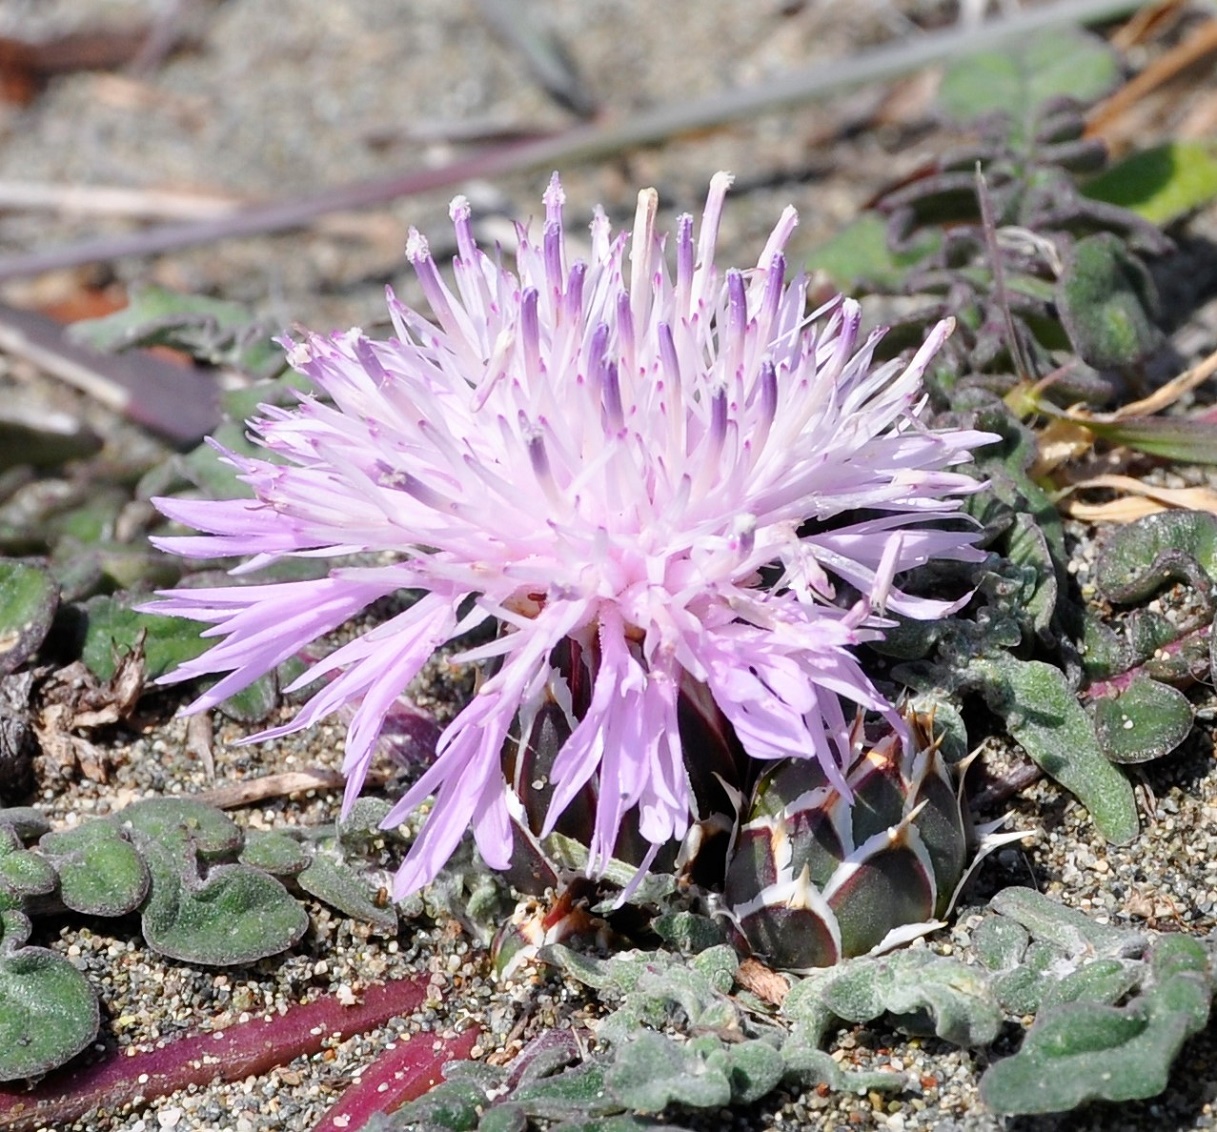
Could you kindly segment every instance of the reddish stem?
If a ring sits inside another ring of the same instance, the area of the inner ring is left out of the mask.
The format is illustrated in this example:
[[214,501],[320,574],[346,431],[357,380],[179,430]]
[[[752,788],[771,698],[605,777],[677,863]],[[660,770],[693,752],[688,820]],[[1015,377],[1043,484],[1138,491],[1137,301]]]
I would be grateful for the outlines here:
[[28,1132],[47,1127],[61,1127],[102,1106],[112,1112],[127,1104],[145,1103],[191,1085],[206,1086],[216,1079],[231,1081],[259,1075],[302,1056],[316,1054],[331,1035],[341,1040],[383,1025],[391,1018],[412,1013],[425,1002],[430,975],[422,973],[365,989],[362,1003],[345,1007],[334,994],[289,1009],[283,1015],[256,1019],[174,1041],[162,1047],[128,1056],[121,1050],[111,1052],[104,1060],[80,1070],[69,1067],[47,1077],[33,1091],[0,1086],[0,1128],[6,1132]]
[[358,1081],[350,1086],[334,1106],[327,1111],[312,1132],[359,1132],[375,1114],[393,1112],[402,1105],[423,1095],[442,1080],[442,1067],[447,1062],[467,1058],[482,1032],[478,1026],[471,1026],[452,1039],[437,1040],[434,1034],[421,1033],[399,1042],[395,1048],[384,1053],[365,1070]]

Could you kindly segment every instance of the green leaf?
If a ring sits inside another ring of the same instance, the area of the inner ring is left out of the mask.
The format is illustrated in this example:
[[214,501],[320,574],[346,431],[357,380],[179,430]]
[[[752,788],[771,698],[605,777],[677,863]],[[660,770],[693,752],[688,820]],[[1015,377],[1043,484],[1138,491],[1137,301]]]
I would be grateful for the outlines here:
[[176,850],[187,845],[204,860],[232,859],[242,847],[243,837],[241,830],[224,812],[203,802],[188,798],[147,798],[123,809],[115,816],[116,820],[159,847]]
[[1068,907],[1033,889],[1015,886],[999,891],[991,901],[992,908],[1002,916],[1011,919],[1028,931],[1034,939],[1047,943],[1070,957],[1087,956],[1120,957],[1139,952],[1145,946],[1145,937],[1139,933],[1099,923],[1079,910]]
[[246,834],[245,843],[239,856],[240,862],[278,876],[293,876],[298,874],[311,863],[311,855],[297,839],[282,831],[267,831],[251,830]]
[[27,947],[10,952],[0,949],[0,1080],[8,1081],[37,1076],[65,1062],[87,1047],[97,1034],[101,1017],[97,999],[85,977],[65,958],[43,948]]
[[717,1108],[730,1104],[732,1093],[727,1055],[719,1048],[711,1048],[702,1038],[683,1043],[653,1031],[641,1030],[632,1040],[617,1049],[615,1058],[604,1077],[607,1089],[626,1108],[645,1113],[660,1113],[670,1104],[682,1104],[698,1108]]
[[148,871],[136,849],[115,824],[108,820],[85,821],[73,829],[48,833],[40,840],[38,848],[59,875],[59,897],[68,908],[86,915],[116,916],[126,914],[136,909],[146,897],[150,882]]
[[1149,356],[1162,339],[1150,315],[1157,303],[1151,281],[1144,267],[1113,233],[1101,232],[1078,240],[1065,249],[1064,268],[1057,285],[1057,309],[1075,350],[1084,362],[1097,369],[1119,369],[1136,365]]
[[24,849],[14,830],[9,826],[0,826],[0,892],[19,899],[30,896],[44,895],[53,891],[57,884],[57,878],[54,870],[42,857],[31,851]]
[[[1113,88],[1121,76],[1114,54],[1101,39],[1080,31],[1057,29],[993,50],[962,57],[947,68],[939,88],[938,102],[945,112],[964,123],[992,113],[1010,114],[1014,111],[1029,115],[1049,99],[1066,96],[1083,103],[1092,101]],[[1018,137],[1030,136],[1029,122],[1014,121]]]
[[889,245],[886,220],[874,212],[863,214],[813,251],[808,260],[808,268],[825,272],[837,287],[855,294],[860,289],[887,291],[898,288],[911,268],[936,251],[941,244],[942,236],[938,230],[926,229],[919,231],[910,247],[894,252]]
[[438,1128],[453,1132],[473,1132],[477,1129],[481,1112],[488,1104],[486,1093],[476,1082],[459,1079],[443,1081],[421,1097],[400,1107],[390,1118],[392,1128]]
[[373,902],[374,890],[347,865],[322,851],[317,851],[311,862],[296,878],[296,882],[304,891],[349,916],[370,923],[386,934],[395,934],[398,926],[397,912],[391,904],[381,907]]
[[686,955],[694,955],[726,942],[725,931],[718,921],[687,911],[680,911],[656,917],[651,926],[665,943]]
[[888,1012],[904,1028],[917,1032],[927,1030],[960,1047],[980,1047],[994,1042],[1003,1017],[982,969],[968,967],[956,960],[926,952],[898,952],[893,955],[846,964],[837,977],[828,979],[821,994],[826,1007],[845,1021],[866,1022]]
[[1054,971],[1062,957],[1058,949],[1037,939],[1029,945],[1022,960],[1010,969],[994,974],[991,985],[997,1000],[1009,1014],[1020,1015],[1036,1014],[1045,995],[1053,985]]
[[1210,142],[1172,141],[1128,156],[1088,182],[1083,189],[1084,195],[1132,210],[1153,223],[1164,226],[1180,219],[1217,198],[1217,147]]
[[1047,634],[1057,605],[1058,589],[1055,567],[1045,534],[1029,513],[1016,512],[1007,539],[1007,556],[1010,561],[1034,572],[1035,581],[1033,590],[1021,607],[1034,630],[1041,635]]
[[211,869],[204,881],[191,873],[189,864],[176,871],[171,862],[144,847],[152,876],[151,894],[143,910],[141,927],[147,943],[160,953],[184,962],[215,966],[243,965],[283,952],[300,940],[308,926],[308,916],[277,880],[262,872],[243,865],[222,865]]
[[711,987],[720,994],[729,994],[733,987],[739,964],[739,957],[733,946],[721,942],[699,952],[692,960],[689,966],[692,972],[706,979]]
[[58,603],[58,587],[52,576],[44,567],[8,559],[0,559],[0,676],[10,673],[36,653],[51,626]]
[[1113,602],[1127,603],[1148,599],[1168,581],[1185,580],[1202,589],[1206,579],[1217,579],[1217,516],[1199,511],[1167,511],[1153,514],[1114,530],[1103,543],[1095,566],[1094,581],[1101,593]]
[[477,1126],[478,1132],[528,1132],[528,1116],[521,1107],[513,1102],[504,1102],[500,1101],[483,1113]]
[[886,1093],[900,1092],[905,1086],[905,1075],[890,1071],[869,1072],[843,1070],[829,1053],[819,1049],[803,1034],[796,1031],[787,1037],[780,1050],[785,1064],[785,1076],[798,1082],[807,1090],[823,1084],[835,1092],[852,1092],[859,1095],[865,1095],[871,1092]]
[[385,799],[372,796],[365,796],[357,799],[346,814],[339,817],[337,824],[337,839],[343,849],[358,853],[366,851],[377,843],[397,839],[397,831],[383,829],[382,824],[392,808],[391,803]]
[[1125,764],[1145,762],[1164,756],[1174,750],[1189,735],[1193,721],[1192,707],[1186,696],[1178,690],[1139,673],[1129,685],[1113,695],[1096,698],[1091,704],[1097,738],[1107,758],[1116,763]]
[[213,864],[202,877],[199,863],[232,860],[242,847],[241,831],[227,816],[213,807],[187,799],[154,798],[132,805],[117,816],[130,830],[151,874],[151,889],[142,910],[142,930],[149,947],[178,960],[216,966],[245,964],[282,952],[298,941],[308,926],[307,914],[280,882],[265,873],[245,865],[228,863]]
[[1101,834],[1113,844],[1127,844],[1136,838],[1140,827],[1133,789],[1121,772],[1109,762],[1100,749],[1091,720],[1078,702],[1061,671],[1041,661],[1020,661],[1003,653],[970,661],[969,674],[978,678],[989,707],[1004,718],[1009,733],[1039,767],[1077,797],[1087,809]]
[[209,364],[229,365],[249,373],[268,375],[283,369],[283,351],[276,346],[268,329],[255,320],[242,304],[195,294],[182,294],[151,284],[132,289],[127,307],[103,317],[76,322],[70,329],[70,337],[102,352],[114,352],[138,346],[164,345],[185,351],[198,360]]
[[728,1070],[732,1091],[732,1102],[739,1105],[753,1104],[767,1095],[781,1082],[785,1069],[784,1059],[776,1048],[764,1041],[758,1039],[739,1043],[727,1047],[729,1062]]
[[1153,456],[1180,462],[1211,465],[1217,463],[1217,432],[1211,422],[1186,418],[1149,416],[1113,421],[1086,420],[1085,427],[1092,433],[1114,444],[1119,444]]
[[1040,1002],[1040,1009],[1048,1009],[1079,1001],[1095,1002],[1113,1005],[1130,993],[1140,981],[1144,964],[1134,961],[1106,958],[1087,963],[1078,969],[1065,975],[1047,987]]
[[1206,950],[1194,940],[1167,936],[1155,946],[1149,961],[1157,979],[1146,992],[1121,1008],[1083,1000],[1042,1011],[1017,1054],[992,1065],[980,1081],[981,1097],[996,1112],[1012,1114],[1034,1114],[1068,1111],[1090,1100],[1121,1101],[1150,1098],[1161,1093],[1167,1086],[1171,1064],[1187,1038],[1205,1028],[1213,995]]
[[201,637],[199,623],[186,619],[139,612],[132,609],[125,598],[101,596],[89,600],[83,607],[85,615],[85,633],[81,660],[100,680],[110,680],[117,668],[118,659],[134,650],[142,632],[146,678],[150,681],[201,655],[213,642]]
[[554,1120],[581,1115],[606,1115],[620,1110],[621,1105],[610,1096],[606,1089],[604,1065],[598,1061],[588,1061],[580,1065],[522,1084],[509,1094],[510,1100],[523,1108],[534,1118]]

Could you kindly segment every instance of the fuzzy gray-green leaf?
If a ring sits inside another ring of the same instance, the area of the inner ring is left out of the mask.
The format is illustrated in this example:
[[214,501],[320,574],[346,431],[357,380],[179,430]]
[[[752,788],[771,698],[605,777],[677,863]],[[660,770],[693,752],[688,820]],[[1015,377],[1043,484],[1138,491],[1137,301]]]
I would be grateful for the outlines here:
[[1057,286],[1057,308],[1076,352],[1087,364],[1097,369],[1127,368],[1142,362],[1158,345],[1162,336],[1151,319],[1156,301],[1147,270],[1113,233],[1101,232],[1081,239],[1067,249],[1064,269]]
[[86,1047],[96,1035],[100,1020],[98,1001],[87,980],[66,958],[40,947],[25,947],[14,951],[0,950],[0,1080],[9,1081],[36,1076],[69,1060]]
[[[1083,102],[1093,100],[1111,88],[1119,79],[1119,68],[1111,49],[1096,37],[1080,31],[1056,30],[998,49],[966,55],[947,68],[939,88],[938,102],[948,114],[963,122],[996,112],[1029,114],[1047,100],[1064,96]],[[1026,125],[1019,120],[1012,123],[1016,136],[1026,136]]]
[[661,915],[653,921],[651,926],[665,943],[686,955],[694,955],[726,942],[726,933],[716,920],[687,911],[680,911]]
[[136,849],[115,824],[108,820],[85,822],[71,829],[46,834],[39,843],[39,849],[59,875],[59,897],[68,908],[84,914],[108,916],[124,915],[138,907],[147,894],[150,882],[149,873]]
[[1143,600],[1151,596],[1168,581],[1186,580],[1203,585],[1203,578],[1197,578],[1196,571],[1200,570],[1210,579],[1217,579],[1217,516],[1197,511],[1166,511],[1147,516],[1113,531],[1102,543],[1094,572],[1094,582],[1102,594],[1112,601],[1125,603]]
[[30,896],[44,895],[54,890],[58,881],[54,870],[41,856],[24,848],[12,827],[0,827],[0,892],[18,899]]
[[152,890],[142,914],[142,930],[147,943],[160,953],[184,962],[215,966],[243,965],[287,950],[301,938],[308,926],[308,916],[276,879],[243,865],[221,865],[211,870],[205,880],[199,881],[184,870],[178,874],[162,860],[151,859]]
[[991,907],[1002,916],[1010,918],[1022,926],[1037,940],[1043,940],[1071,956],[1086,955],[1120,957],[1137,954],[1145,945],[1146,937],[1141,933],[1100,923],[1081,911],[1064,906],[1050,897],[1031,888],[1015,886],[1001,890],[992,898]]
[[661,1034],[644,1029],[619,1050],[605,1077],[606,1088],[626,1107],[639,1112],[660,1113],[670,1104],[676,1103],[701,1108],[717,1108],[730,1104],[732,1092],[727,1055],[719,1048],[708,1048],[703,1041],[680,1042]]
[[827,980],[822,993],[825,1006],[846,1021],[866,1022],[886,1012],[904,1020],[910,1028],[921,1030],[921,1018],[938,1036],[959,1046],[970,1047],[987,1045],[995,1039],[1002,1016],[982,969],[969,968],[955,960],[925,952],[899,952],[878,959],[856,960],[844,966],[838,976]]
[[373,900],[374,890],[347,865],[322,851],[317,851],[308,866],[296,876],[296,882],[304,891],[349,916],[371,924],[386,934],[396,933],[398,924],[397,913],[392,905],[378,906]]
[[1134,961],[1111,958],[1102,958],[1094,960],[1067,974],[1047,987],[1041,999],[1039,1009],[1048,1009],[1080,1001],[1101,1003],[1112,1005],[1118,1002],[1137,986],[1141,978],[1144,964]]
[[10,673],[36,653],[50,628],[58,602],[58,588],[51,574],[42,566],[0,558],[0,676]]
[[1163,756],[1174,750],[1189,735],[1193,721],[1192,707],[1186,696],[1178,690],[1139,673],[1128,685],[1113,695],[1096,698],[1091,705],[1097,738],[1107,758],[1116,763],[1125,764],[1146,762]]
[[834,1091],[855,1093],[861,1095],[871,1092],[887,1093],[900,1091],[906,1085],[903,1074],[887,1071],[875,1072],[843,1070],[830,1054],[820,1049],[803,1034],[796,1031],[784,1041],[781,1050],[786,1069],[785,1076],[798,1081],[805,1089],[823,1085]]
[[234,856],[242,846],[243,836],[239,827],[219,809],[192,798],[147,798],[121,810],[115,817],[119,822],[160,846],[167,848],[189,844],[203,859],[210,860]]
[[391,1128],[437,1127],[452,1132],[473,1132],[478,1126],[480,1113],[488,1103],[485,1091],[474,1082],[460,1079],[445,1080],[420,1098],[402,1106],[391,1117]]
[[239,855],[240,862],[278,876],[295,876],[309,866],[312,857],[299,840],[282,831],[272,830],[268,831],[249,831],[245,837],[245,843]]
[[1020,661],[1004,653],[972,660],[969,672],[978,678],[991,708],[1004,717],[1009,734],[1043,770],[1077,797],[1088,810],[1096,827],[1109,842],[1122,845],[1131,842],[1138,834],[1139,822],[1133,789],[1122,773],[1107,760],[1098,744],[1092,723],[1059,669],[1040,661]]
[[1172,1063],[1186,1039],[1206,1026],[1213,992],[1204,946],[1191,939],[1166,937],[1155,949],[1150,962],[1162,975],[1141,995],[1121,1008],[1083,1000],[1044,1011],[1028,1033],[1018,1054],[992,1065],[981,1080],[981,1096],[994,1111],[1016,1115],[1068,1111],[1090,1100],[1121,1101],[1154,1097],[1166,1088]]
[[577,1066],[522,1084],[510,1093],[511,1101],[521,1106],[532,1116],[552,1120],[567,1118],[579,1115],[605,1115],[620,1109],[620,1104],[613,1100],[606,1089],[604,1065],[598,1061],[587,1061]]

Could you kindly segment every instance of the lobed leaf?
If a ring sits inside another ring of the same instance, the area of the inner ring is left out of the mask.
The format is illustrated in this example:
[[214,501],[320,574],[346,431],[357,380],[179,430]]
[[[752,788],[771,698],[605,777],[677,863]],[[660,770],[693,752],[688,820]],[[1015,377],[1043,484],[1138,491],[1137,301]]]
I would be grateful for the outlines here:
[[701,1108],[718,1108],[729,1104],[733,1096],[728,1061],[722,1050],[698,1041],[679,1042],[663,1034],[642,1030],[629,1042],[617,1049],[615,1059],[605,1074],[604,1083],[613,1096],[626,1108],[643,1113],[660,1113],[672,1103]]
[[1192,728],[1194,711],[1183,692],[1138,673],[1129,684],[1114,693],[1094,699],[1090,703],[1097,739],[1107,759],[1120,764],[1133,764],[1152,760],[1170,753],[1186,739]]
[[1140,826],[1133,789],[1122,773],[1107,760],[1099,746],[1093,725],[1060,670],[1041,661],[1020,661],[1005,653],[972,659],[969,674],[978,680],[991,709],[1003,717],[1010,735],[1042,770],[1076,796],[1086,807],[1100,833],[1113,844],[1127,844],[1136,838]]
[[1083,999],[1041,1011],[1018,1053],[991,1066],[980,1080],[981,1097],[996,1112],[1012,1114],[1035,1114],[1067,1111],[1091,1100],[1122,1101],[1154,1097],[1166,1089],[1171,1064],[1185,1041],[1207,1024],[1212,994],[1207,952],[1199,942],[1183,937],[1166,937],[1154,948],[1149,961],[1158,978],[1150,988],[1123,1007]]
[[1197,511],[1167,511],[1147,516],[1111,532],[1101,546],[1093,577],[1096,586],[1110,601],[1124,603],[1140,601],[1150,597],[1169,581],[1184,579],[1203,591],[1206,581],[1217,577],[1217,516]]
[[11,1081],[39,1075],[67,1061],[86,1048],[96,1035],[101,1021],[97,998],[85,977],[66,958],[44,948],[34,947],[8,948],[7,943],[0,951],[0,1081]]
[[84,914],[108,916],[120,916],[135,910],[145,900],[150,884],[150,876],[137,850],[113,822],[107,820],[85,821],[75,828],[44,834],[37,848],[58,874],[60,900],[70,909]]

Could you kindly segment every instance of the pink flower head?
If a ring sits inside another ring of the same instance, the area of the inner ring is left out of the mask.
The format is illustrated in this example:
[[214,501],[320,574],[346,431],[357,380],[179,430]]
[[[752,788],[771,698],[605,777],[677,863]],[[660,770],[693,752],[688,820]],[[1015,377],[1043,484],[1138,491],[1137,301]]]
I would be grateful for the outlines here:
[[[687,832],[692,802],[676,716],[682,685],[709,693],[752,757],[815,757],[841,787],[854,706],[896,716],[860,668],[851,646],[883,635],[883,607],[916,617],[938,617],[950,607],[902,592],[892,579],[931,558],[978,559],[974,533],[939,526],[977,482],[954,470],[988,434],[930,429],[922,421],[921,375],[951,328],[940,323],[910,363],[871,361],[878,333],[858,342],[860,307],[840,299],[807,316],[803,279],[788,280],[782,250],[798,220],[786,209],[752,269],[719,271],[713,258],[729,175],[714,176],[698,230],[688,214],[677,220],[671,265],[655,225],[657,193],[641,192],[633,233],[613,233],[604,212],[595,212],[586,259],[566,246],[559,178],[549,185],[540,240],[521,227],[514,269],[476,246],[466,200],[453,201],[455,291],[445,281],[422,236],[412,231],[406,250],[431,307],[429,319],[388,296],[396,338],[373,341],[358,331],[290,343],[289,362],[321,391],[288,410],[266,407],[250,428],[277,462],[225,455],[255,497],[215,501],[158,500],[163,514],[205,533],[160,541],[182,556],[252,555],[245,572],[285,555],[334,556],[381,551],[384,566],[336,565],[323,580],[169,591],[155,609],[204,622],[219,644],[166,679],[227,673],[187,710],[209,709],[385,595],[407,588],[425,592],[410,608],[329,653],[291,687],[330,677],[291,721],[254,739],[303,729],[347,704],[355,707],[346,742],[347,804],[359,793],[387,710],[437,647],[490,619],[500,627],[493,641],[462,654],[469,661],[497,658],[497,666],[439,738],[434,760],[389,815],[395,824],[432,794],[435,802],[395,882],[398,898],[431,881],[469,828],[490,867],[506,868],[512,849],[511,815],[520,811],[503,774],[500,755],[517,716],[527,720],[543,702],[572,703],[553,651],[568,637],[579,643],[591,696],[554,763],[546,833],[590,781],[598,798],[590,867],[606,862],[628,811],[655,847]],[[841,580],[863,596],[851,605],[836,604]]]

